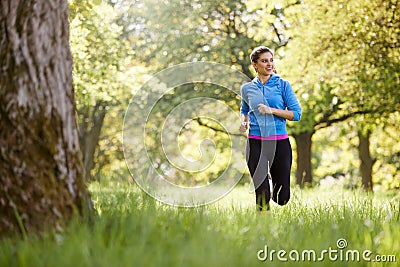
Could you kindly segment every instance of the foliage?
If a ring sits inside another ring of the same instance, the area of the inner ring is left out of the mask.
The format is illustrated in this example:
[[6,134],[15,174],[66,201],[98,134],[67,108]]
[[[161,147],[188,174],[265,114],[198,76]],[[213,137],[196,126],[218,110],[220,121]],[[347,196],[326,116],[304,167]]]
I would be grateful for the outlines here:
[[70,2],[71,48],[74,60],[73,73],[80,140],[88,181],[99,174],[103,168],[112,164],[117,165],[122,159],[121,131],[124,111],[130,98],[132,89],[138,82],[137,76],[142,76],[140,68],[132,68],[129,48],[127,42],[121,40],[122,28],[115,23],[116,13],[111,6],[93,1],[75,0]]
[[117,94],[121,91],[121,73],[124,69],[124,63],[121,59],[127,54],[127,49],[122,42],[118,40],[122,30],[117,24],[113,23],[112,8],[105,5],[94,6],[87,12],[77,13],[71,21],[71,45],[74,61],[74,80],[75,92],[77,96],[77,109],[95,105],[96,100],[100,99],[105,102],[109,102],[116,101]]
[[[293,20],[293,40],[289,43],[285,56],[284,72],[298,89],[298,93],[305,110],[309,130],[329,119],[334,119],[358,111],[366,113],[389,113],[398,109],[399,98],[398,89],[400,83],[399,72],[399,51],[397,41],[400,19],[395,12],[397,2],[377,1],[343,1],[326,3],[326,1],[311,0],[305,2],[301,11],[291,9],[287,16]],[[391,97],[381,97],[386,94]],[[296,127],[305,127],[303,124]]]
[[187,1],[183,0],[147,1],[116,1],[116,6],[123,11],[120,17],[120,22],[124,27],[125,34],[135,47],[135,55],[139,60],[152,66],[164,68],[173,64],[197,61],[211,61],[230,65],[242,71],[250,77],[254,75],[249,68],[250,64],[248,55],[254,47],[263,44],[274,48],[286,45],[288,38],[285,33],[286,21],[283,15],[283,10],[286,6],[298,4],[298,1],[285,1],[280,5],[273,5],[258,1]]
[[296,134],[304,132],[313,133],[336,122],[350,120],[357,124],[358,131],[362,134],[373,131],[378,124],[388,125],[388,115],[399,110],[400,96],[398,88],[400,84],[399,71],[399,63],[400,55],[397,42],[400,23],[400,18],[397,12],[398,6],[398,1],[338,1],[330,2],[315,0],[303,1],[302,6],[297,6],[285,10],[285,15],[291,22],[292,27],[289,35],[293,36],[286,49],[281,69],[296,89],[304,111],[302,122],[291,127],[291,133]]
[[400,189],[400,159],[399,161],[400,153],[400,145],[398,133],[398,128],[397,124],[400,119],[399,116],[399,112],[395,112],[390,115],[384,125],[380,124],[374,131],[374,137],[371,141],[371,145],[376,161],[374,165],[374,182],[386,189]]

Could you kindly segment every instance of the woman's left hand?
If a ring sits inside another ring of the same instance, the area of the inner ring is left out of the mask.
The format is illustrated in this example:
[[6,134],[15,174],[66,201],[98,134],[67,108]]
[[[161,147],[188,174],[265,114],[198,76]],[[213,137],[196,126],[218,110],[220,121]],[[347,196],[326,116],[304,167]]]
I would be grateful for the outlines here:
[[261,114],[273,114],[273,110],[271,109],[274,109],[269,107],[269,106],[262,104],[258,104],[258,109]]

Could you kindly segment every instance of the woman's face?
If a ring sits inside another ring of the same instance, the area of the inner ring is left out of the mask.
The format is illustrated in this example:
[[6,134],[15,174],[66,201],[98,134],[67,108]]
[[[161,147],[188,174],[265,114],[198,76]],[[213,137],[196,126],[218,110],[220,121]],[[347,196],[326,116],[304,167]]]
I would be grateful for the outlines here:
[[254,67],[259,75],[264,76],[269,76],[273,74],[274,67],[273,56],[270,52],[264,52],[266,53],[261,54],[257,62],[252,62],[253,67]]

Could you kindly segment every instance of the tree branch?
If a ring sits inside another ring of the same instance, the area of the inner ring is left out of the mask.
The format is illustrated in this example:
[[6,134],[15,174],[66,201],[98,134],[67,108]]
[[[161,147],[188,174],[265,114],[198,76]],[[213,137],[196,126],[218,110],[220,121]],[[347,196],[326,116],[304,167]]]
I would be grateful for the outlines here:
[[239,137],[243,137],[245,135],[240,134],[236,134],[230,133],[221,129],[211,126],[206,123],[202,121],[200,117],[198,117],[194,120],[201,126],[206,127],[216,132],[220,132],[225,134]]
[[328,119],[326,118],[322,120],[314,125],[314,131],[316,131],[320,129],[326,128],[332,125],[332,124],[344,121],[356,115],[369,114],[377,111],[375,110],[359,110],[361,111],[357,111],[349,113],[337,118],[332,119]]

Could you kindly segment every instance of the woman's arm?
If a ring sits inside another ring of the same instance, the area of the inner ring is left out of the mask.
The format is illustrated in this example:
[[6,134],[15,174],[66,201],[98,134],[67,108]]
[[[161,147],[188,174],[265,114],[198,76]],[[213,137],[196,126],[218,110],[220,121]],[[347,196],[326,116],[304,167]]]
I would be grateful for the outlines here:
[[258,105],[258,110],[263,114],[271,114],[284,118],[288,120],[299,121],[301,117],[302,113],[302,111],[298,101],[291,86],[289,82],[285,82],[283,86],[283,94],[282,94],[286,109],[283,109],[271,108],[265,105],[261,104]]
[[293,111],[289,110],[284,110],[273,108],[269,108],[271,109],[271,113],[274,115],[284,118],[288,120],[293,120],[294,116],[294,115]]
[[292,88],[289,82],[286,82],[284,86],[284,90],[283,95],[284,101],[288,110],[293,112],[293,117],[291,120],[295,121],[299,121],[301,119],[302,111],[300,105]]
[[278,116],[284,118],[288,120],[293,120],[294,116],[294,115],[293,111],[289,110],[284,110],[275,108],[271,108],[263,104],[259,104],[258,107],[259,112],[262,114],[270,114]]

